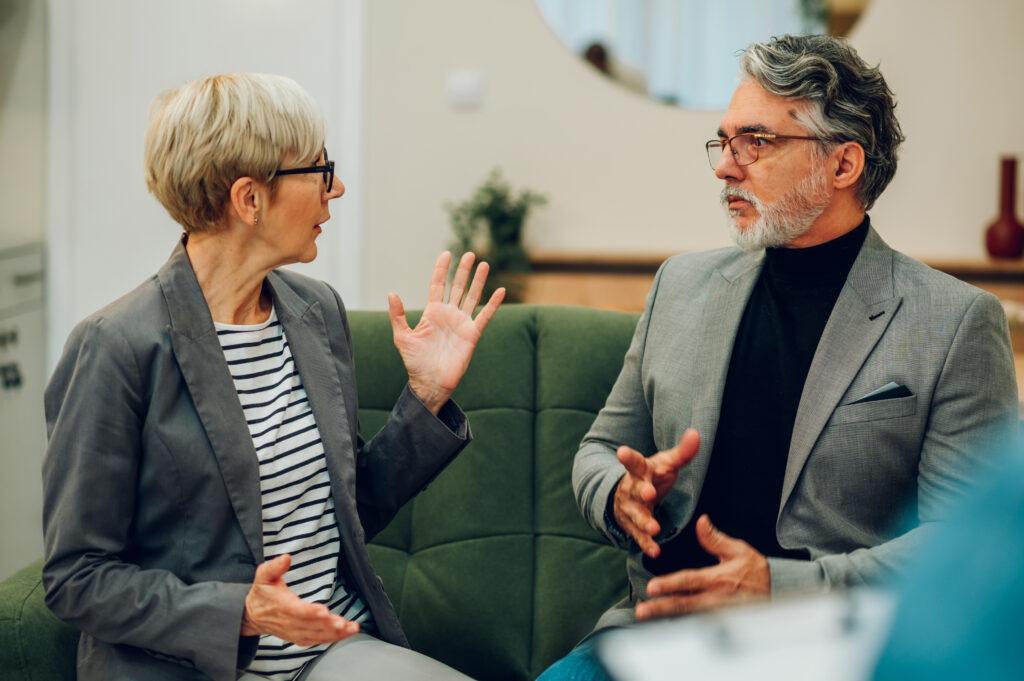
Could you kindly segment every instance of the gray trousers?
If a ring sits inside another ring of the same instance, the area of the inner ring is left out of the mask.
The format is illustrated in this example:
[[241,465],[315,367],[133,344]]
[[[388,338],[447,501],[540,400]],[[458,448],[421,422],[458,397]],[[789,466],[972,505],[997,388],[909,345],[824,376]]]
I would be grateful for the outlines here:
[[[469,677],[431,658],[411,650],[382,641],[365,633],[358,633],[332,645],[317,658],[310,662],[295,681],[378,681],[385,679],[396,681],[473,681]],[[244,674],[237,681],[263,681],[264,677],[253,674]]]

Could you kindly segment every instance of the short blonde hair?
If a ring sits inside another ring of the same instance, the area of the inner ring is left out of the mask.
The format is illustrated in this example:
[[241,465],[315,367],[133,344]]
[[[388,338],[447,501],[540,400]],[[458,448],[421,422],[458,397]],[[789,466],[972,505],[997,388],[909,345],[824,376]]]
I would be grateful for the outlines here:
[[287,160],[316,158],[323,146],[324,126],[322,114],[310,94],[289,78],[273,75],[242,73],[219,75],[197,80],[158,95],[152,102],[145,136],[144,171],[147,187],[186,232],[215,231],[222,226],[231,186],[240,177],[249,176],[274,186],[274,174]]

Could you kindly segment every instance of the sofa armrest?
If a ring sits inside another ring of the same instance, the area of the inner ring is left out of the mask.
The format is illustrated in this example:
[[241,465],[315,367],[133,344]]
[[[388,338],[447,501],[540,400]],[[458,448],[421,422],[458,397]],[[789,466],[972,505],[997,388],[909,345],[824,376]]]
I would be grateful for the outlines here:
[[73,681],[76,677],[76,651],[79,632],[57,619],[44,604],[41,577],[42,560],[40,559],[0,582],[0,681]]

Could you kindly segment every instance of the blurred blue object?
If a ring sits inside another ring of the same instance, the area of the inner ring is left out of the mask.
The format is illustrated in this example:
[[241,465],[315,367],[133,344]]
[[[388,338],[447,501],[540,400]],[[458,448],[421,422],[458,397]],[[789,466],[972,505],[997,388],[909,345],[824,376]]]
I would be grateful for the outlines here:
[[1019,443],[1005,457],[996,475],[978,487],[922,552],[900,586],[900,598],[888,642],[885,646],[874,677],[876,681],[888,681],[985,679],[989,681],[1024,679],[1024,489],[1024,451]]

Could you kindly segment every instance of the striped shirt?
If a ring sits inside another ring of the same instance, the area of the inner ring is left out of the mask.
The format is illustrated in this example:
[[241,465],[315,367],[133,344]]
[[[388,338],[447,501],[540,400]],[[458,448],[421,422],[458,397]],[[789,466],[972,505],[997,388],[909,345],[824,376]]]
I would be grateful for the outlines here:
[[[214,324],[254,443],[259,462],[262,508],[262,521],[265,561],[288,552],[293,560],[284,581],[303,600],[327,604],[331,611],[350,620],[359,621],[364,629],[372,627],[370,612],[357,591],[348,588],[338,569],[340,543],[323,446],[315,419],[275,310],[266,322],[255,325]],[[307,662],[326,649],[327,645],[301,647],[270,635],[262,635],[255,658],[247,671],[279,681],[295,678]]]

